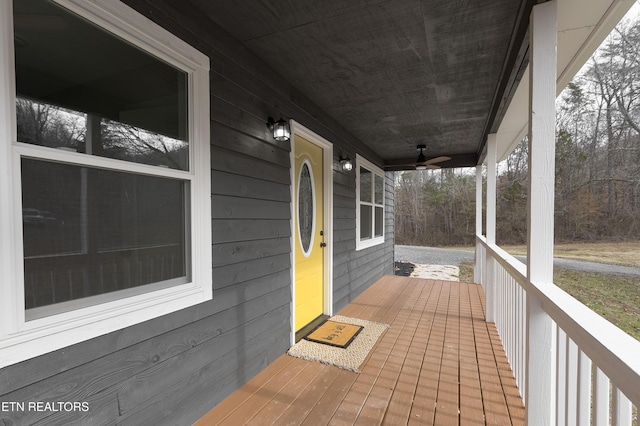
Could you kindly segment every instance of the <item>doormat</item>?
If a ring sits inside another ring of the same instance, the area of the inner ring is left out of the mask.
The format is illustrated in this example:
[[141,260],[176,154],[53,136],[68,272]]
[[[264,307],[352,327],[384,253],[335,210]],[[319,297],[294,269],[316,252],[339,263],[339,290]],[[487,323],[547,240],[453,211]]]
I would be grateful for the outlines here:
[[328,319],[305,338],[307,340],[319,343],[342,348],[347,348],[362,330],[363,326],[337,322]]
[[360,373],[359,367],[365,359],[381,335],[389,326],[384,324],[353,318],[341,316],[333,316],[329,321],[363,327],[350,344],[346,348],[338,347],[303,339],[290,348],[288,352],[289,355],[311,361],[318,362],[355,372]]

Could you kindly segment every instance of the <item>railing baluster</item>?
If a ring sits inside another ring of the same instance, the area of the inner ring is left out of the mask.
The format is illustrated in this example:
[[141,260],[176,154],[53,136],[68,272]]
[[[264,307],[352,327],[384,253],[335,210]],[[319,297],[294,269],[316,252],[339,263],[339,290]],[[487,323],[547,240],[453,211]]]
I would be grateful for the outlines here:
[[518,286],[520,294],[520,299],[519,303],[520,309],[520,340],[519,344],[520,364],[520,372],[521,394],[524,401],[526,392],[525,373],[526,375],[526,355],[524,350],[525,346],[526,336],[526,308],[525,310],[526,295],[525,291],[522,287]]
[[30,282],[31,292],[33,307],[37,307],[37,299],[36,294],[37,296],[36,290],[37,286],[36,285],[36,281],[35,276],[36,278],[35,272],[31,272],[30,275]]
[[105,284],[104,275],[103,266],[101,263],[99,266],[99,288],[100,294],[103,294],[104,292],[104,282]]
[[557,366],[556,373],[556,395],[557,399],[556,420],[556,425],[562,425],[567,424],[566,410],[567,394],[567,353],[568,339],[565,332],[558,326],[556,335],[557,341],[556,348],[557,346],[556,362]]
[[123,279],[123,284],[125,288],[127,288],[131,287],[131,273],[132,275],[131,267],[131,263],[128,259],[124,265],[124,269],[123,274],[124,274]]
[[119,288],[118,281],[118,267],[116,262],[113,262],[113,281],[115,289],[116,290],[120,289]]
[[610,379],[596,366],[594,366],[594,379],[593,394],[592,398],[594,426],[608,426],[610,419]]
[[612,424],[615,426],[632,426],[632,404],[621,391],[614,386],[612,386]]
[[50,276],[51,290],[51,295],[52,303],[56,303],[56,285],[55,274],[54,270],[50,270],[49,272]]
[[578,398],[577,417],[579,425],[591,425],[591,420],[590,412],[591,406],[590,402],[591,396],[591,380],[592,362],[586,354],[580,350],[579,352],[578,375]]
[[567,351],[566,355],[567,359],[567,369],[566,392],[566,425],[577,425],[577,414],[578,382],[578,360],[579,355],[577,346],[571,339],[567,338]]
[[72,300],[74,299],[73,284],[73,272],[72,268],[67,270],[68,274],[68,280],[69,292],[70,300]]

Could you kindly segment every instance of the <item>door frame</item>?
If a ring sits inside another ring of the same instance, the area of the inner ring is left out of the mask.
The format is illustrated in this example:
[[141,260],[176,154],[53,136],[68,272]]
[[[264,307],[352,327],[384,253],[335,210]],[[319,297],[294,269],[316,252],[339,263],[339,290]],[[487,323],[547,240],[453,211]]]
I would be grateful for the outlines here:
[[291,183],[290,187],[291,197],[291,218],[290,222],[291,230],[290,240],[291,244],[291,299],[290,306],[291,310],[290,327],[291,345],[295,344],[295,296],[295,270],[296,266],[295,251],[296,240],[295,235],[295,216],[296,212],[295,199],[296,183],[295,162],[295,137],[299,136],[318,146],[323,149],[323,221],[324,241],[326,245],[323,258],[323,315],[333,316],[333,144],[294,120],[290,120],[291,137],[290,166]]

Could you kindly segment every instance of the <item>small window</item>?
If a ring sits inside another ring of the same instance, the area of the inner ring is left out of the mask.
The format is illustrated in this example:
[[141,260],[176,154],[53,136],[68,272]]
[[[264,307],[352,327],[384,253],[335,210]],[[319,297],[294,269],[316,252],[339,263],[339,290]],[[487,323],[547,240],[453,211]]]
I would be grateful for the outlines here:
[[384,242],[384,173],[381,169],[359,156],[357,156],[357,166],[356,171],[358,204],[357,209],[357,240],[356,249],[361,249],[373,246]]
[[315,203],[313,178],[311,169],[307,160],[304,160],[300,170],[300,174],[298,178],[299,185],[298,192],[298,231],[302,252],[305,256],[309,256],[315,227]]
[[2,167],[11,170],[11,188],[5,188],[16,206],[12,213],[3,209],[0,218],[4,225],[12,221],[20,231],[13,234],[8,251],[4,245],[1,298],[0,352],[11,346],[10,354],[1,358],[15,362],[211,299],[211,251],[209,134],[209,58],[119,2],[68,0],[61,5],[51,0],[16,0],[0,4],[2,14],[13,12],[13,57],[8,50],[0,50],[2,62],[13,65],[15,93],[1,93],[2,110],[15,112],[0,117],[0,124],[13,129],[10,145],[13,158],[0,160]]

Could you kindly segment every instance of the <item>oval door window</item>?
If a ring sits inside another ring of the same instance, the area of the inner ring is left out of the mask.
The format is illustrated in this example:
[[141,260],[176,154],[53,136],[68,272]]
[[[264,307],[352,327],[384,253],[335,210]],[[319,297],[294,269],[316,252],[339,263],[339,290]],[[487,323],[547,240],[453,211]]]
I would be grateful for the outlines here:
[[298,229],[302,250],[305,256],[309,255],[313,237],[313,232],[315,216],[314,196],[314,192],[312,174],[311,170],[307,161],[304,161],[300,170],[298,192]]

